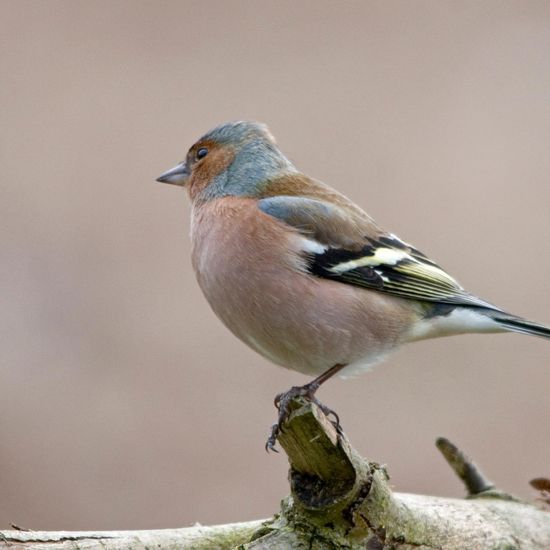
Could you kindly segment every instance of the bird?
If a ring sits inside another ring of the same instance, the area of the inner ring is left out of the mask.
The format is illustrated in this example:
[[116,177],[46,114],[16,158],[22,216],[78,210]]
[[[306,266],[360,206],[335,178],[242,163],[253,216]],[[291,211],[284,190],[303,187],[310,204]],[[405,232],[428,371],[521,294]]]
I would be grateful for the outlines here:
[[334,188],[299,171],[278,146],[267,125],[258,122],[239,121],[224,123],[209,131],[190,147],[184,160],[158,177],[156,181],[185,187],[192,205],[191,220],[192,265],[199,285],[214,313],[236,337],[273,363],[315,378],[303,386],[295,386],[275,397],[278,416],[265,447],[274,451],[277,438],[290,412],[290,403],[297,395],[318,404],[340,432],[339,415],[318,401],[315,395],[320,385],[336,374],[344,378],[365,372],[404,344],[431,338],[469,333],[515,332],[550,338],[550,328],[509,313],[465,290],[452,276],[421,251],[382,228],[360,207]]

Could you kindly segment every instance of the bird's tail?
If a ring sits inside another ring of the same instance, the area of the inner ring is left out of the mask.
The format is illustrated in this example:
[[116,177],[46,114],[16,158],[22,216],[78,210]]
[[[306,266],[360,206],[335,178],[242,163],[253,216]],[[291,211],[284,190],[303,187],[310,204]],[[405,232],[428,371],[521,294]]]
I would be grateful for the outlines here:
[[513,315],[495,311],[491,311],[486,313],[488,315],[501,327],[506,330],[519,333],[528,334],[545,338],[550,338],[550,327],[541,324],[535,323]]

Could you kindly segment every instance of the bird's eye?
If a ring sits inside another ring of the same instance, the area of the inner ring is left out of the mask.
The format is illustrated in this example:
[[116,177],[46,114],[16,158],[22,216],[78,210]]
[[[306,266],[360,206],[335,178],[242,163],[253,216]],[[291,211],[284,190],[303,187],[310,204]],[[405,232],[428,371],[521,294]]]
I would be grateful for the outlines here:
[[208,153],[208,149],[203,147],[203,148],[198,149],[196,156],[197,160],[199,160],[205,157]]

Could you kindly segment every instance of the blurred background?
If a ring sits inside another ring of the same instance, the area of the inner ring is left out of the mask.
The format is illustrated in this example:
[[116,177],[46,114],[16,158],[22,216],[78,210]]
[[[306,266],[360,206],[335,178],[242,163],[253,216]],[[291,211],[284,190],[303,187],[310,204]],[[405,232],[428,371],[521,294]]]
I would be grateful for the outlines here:
[[[366,208],[380,224],[434,257],[472,292],[528,318],[550,323],[550,154],[550,3],[543,1],[367,1],[350,2],[61,1],[3,0],[0,5],[1,76],[0,297],[0,527],[15,523],[31,529],[106,529],[155,528],[247,520],[272,515],[288,491],[286,456],[266,454],[263,446],[275,413],[273,395],[308,379],[271,365],[234,338],[212,314],[195,281],[190,264],[189,203],[182,189],[153,183],[157,176],[183,158],[188,147],[205,131],[226,120],[249,119],[267,122],[282,148],[303,171],[332,184]],[[444,434],[468,452],[501,488],[531,499],[528,479],[549,474],[550,372],[548,341],[517,335],[461,336],[411,345],[365,376],[351,381],[333,380],[320,393],[320,398],[339,412],[345,431],[362,454],[388,466],[395,490],[461,497],[463,490],[433,445],[436,437]]]

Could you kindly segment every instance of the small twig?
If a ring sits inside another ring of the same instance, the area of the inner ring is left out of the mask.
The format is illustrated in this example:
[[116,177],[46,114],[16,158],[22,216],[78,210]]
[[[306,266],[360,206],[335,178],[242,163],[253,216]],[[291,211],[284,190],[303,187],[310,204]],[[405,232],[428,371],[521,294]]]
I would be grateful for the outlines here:
[[496,489],[494,485],[481,471],[472,460],[468,457],[446,438],[441,437],[436,440],[436,446],[451,467],[457,475],[463,482],[469,495],[473,496],[489,490]]

